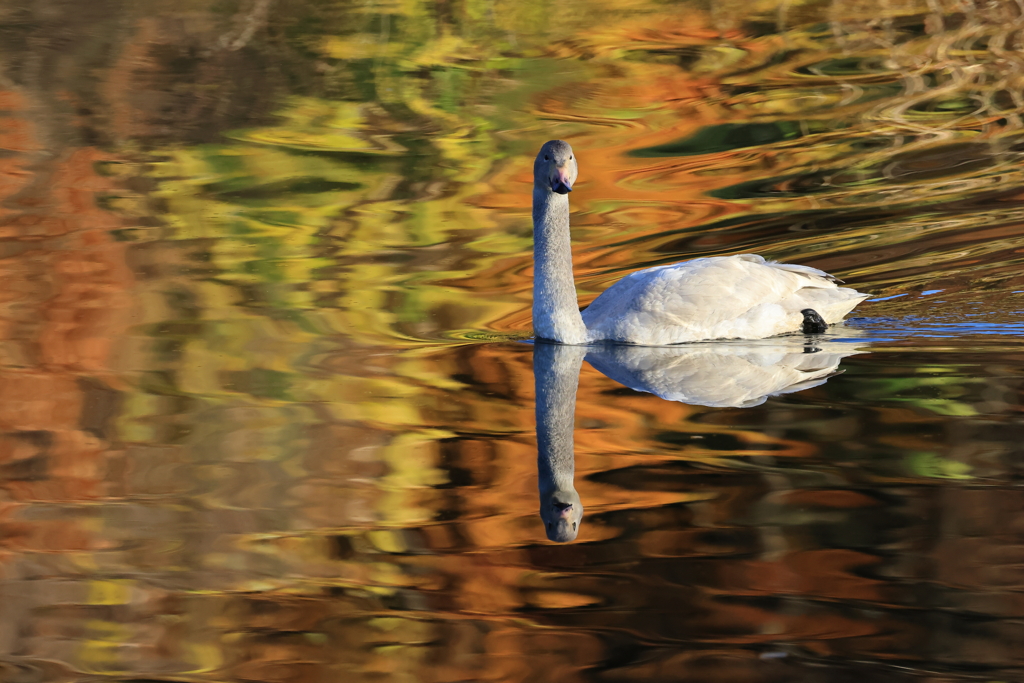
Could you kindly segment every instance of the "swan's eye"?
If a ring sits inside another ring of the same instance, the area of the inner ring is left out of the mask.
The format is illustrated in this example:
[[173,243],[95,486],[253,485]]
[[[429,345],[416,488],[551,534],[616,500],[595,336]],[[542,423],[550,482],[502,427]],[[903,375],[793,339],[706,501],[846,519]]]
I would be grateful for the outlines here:
[[570,160],[574,159],[573,158],[572,154],[571,156],[570,154]]
[[577,523],[573,523],[573,531],[576,531],[577,527]]
[[549,156],[547,155],[544,156],[544,161],[549,161]]

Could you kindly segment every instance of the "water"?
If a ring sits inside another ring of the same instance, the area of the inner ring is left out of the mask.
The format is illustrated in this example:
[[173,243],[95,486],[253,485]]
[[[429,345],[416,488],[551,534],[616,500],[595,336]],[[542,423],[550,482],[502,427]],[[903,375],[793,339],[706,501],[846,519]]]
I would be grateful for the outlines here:
[[[1024,441],[1024,100],[1019,99],[1024,21],[1016,4],[893,3],[433,2],[246,1],[221,3],[19,2],[0,3],[0,555],[0,681],[15,683],[58,681],[685,681],[1018,680],[1024,677],[1021,452]],[[628,271],[696,256],[750,252],[825,269],[874,297],[828,335],[655,352],[591,349],[588,356],[530,344],[530,165],[540,142],[557,136],[572,141],[582,169],[572,200],[576,278],[583,304]],[[583,510],[572,543],[551,543],[538,510],[538,427],[556,442]]]

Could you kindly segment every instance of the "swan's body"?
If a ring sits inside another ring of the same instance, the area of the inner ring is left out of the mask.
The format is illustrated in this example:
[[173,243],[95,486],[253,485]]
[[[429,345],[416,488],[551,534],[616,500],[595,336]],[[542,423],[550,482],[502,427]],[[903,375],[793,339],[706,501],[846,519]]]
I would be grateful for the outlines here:
[[766,262],[761,256],[745,254],[735,256],[703,258],[639,271],[626,276],[600,295],[582,314],[589,342],[605,340],[651,346],[716,339],[758,339],[800,330],[804,318],[801,311],[809,308],[817,311],[829,325],[837,322],[868,296],[848,288],[840,288],[830,276],[814,268]]
[[800,330],[805,318],[801,311],[813,308],[829,325],[837,322],[869,295],[838,286],[834,277],[811,267],[767,262],[762,257],[749,254],[698,259],[639,271],[628,275],[603,293],[580,315],[572,273],[568,196],[578,171],[575,158],[569,144],[555,139],[545,144],[536,158],[533,206],[535,271],[533,312],[535,333],[538,337],[567,344],[585,344],[603,341],[653,346],[726,338],[758,339]]

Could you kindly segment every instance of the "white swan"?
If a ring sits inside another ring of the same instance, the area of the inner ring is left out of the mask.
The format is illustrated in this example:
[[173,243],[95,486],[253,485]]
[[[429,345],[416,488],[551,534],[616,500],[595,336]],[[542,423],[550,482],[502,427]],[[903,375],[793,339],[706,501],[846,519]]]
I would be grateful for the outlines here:
[[767,262],[763,257],[751,254],[702,258],[638,271],[626,276],[605,291],[581,315],[573,279],[568,196],[579,170],[571,146],[559,139],[544,143],[534,164],[533,214],[535,259],[533,320],[536,337],[572,345],[606,341],[652,346],[726,338],[758,339],[799,330],[819,332],[840,320],[869,295],[837,286],[835,278],[819,270],[805,266]]

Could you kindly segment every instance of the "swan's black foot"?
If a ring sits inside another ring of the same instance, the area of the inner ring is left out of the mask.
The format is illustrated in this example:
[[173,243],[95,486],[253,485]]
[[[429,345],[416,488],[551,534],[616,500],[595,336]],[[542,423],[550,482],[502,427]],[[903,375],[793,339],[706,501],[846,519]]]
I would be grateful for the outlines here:
[[806,334],[816,334],[825,332],[829,326],[825,321],[815,310],[808,308],[801,311],[803,318],[802,331]]

